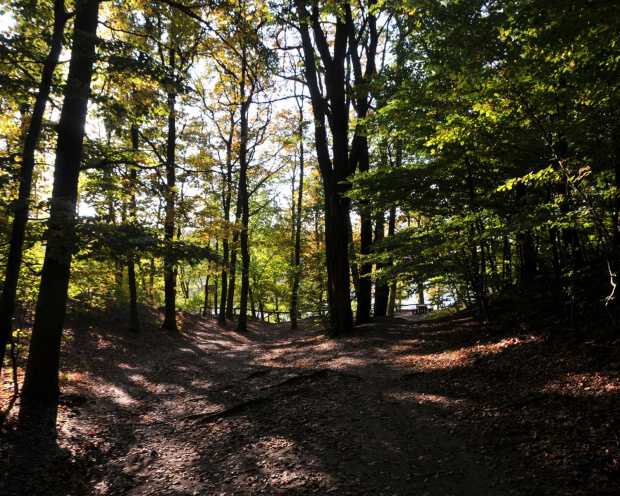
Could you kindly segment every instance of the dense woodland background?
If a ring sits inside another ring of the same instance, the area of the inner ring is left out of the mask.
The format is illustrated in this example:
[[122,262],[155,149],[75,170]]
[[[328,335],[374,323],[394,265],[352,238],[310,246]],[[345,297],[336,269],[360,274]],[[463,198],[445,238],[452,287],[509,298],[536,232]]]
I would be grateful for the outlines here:
[[235,318],[238,332],[246,331],[248,317],[296,322],[298,318],[316,315],[334,338],[377,316],[390,315],[409,294],[436,307],[467,307],[484,323],[494,322],[490,298],[516,286],[537,288],[557,328],[574,336],[587,332],[587,314],[604,314],[615,328],[617,308],[615,297],[620,241],[620,6],[609,0],[445,0],[272,2],[256,0],[194,2],[124,0],[26,1],[3,1],[0,40],[0,272],[1,276],[0,345],[15,354],[29,352],[22,397],[40,401],[58,397],[58,360],[65,312],[89,312],[104,308],[126,317],[126,326],[139,333],[141,306],[160,307],[164,329],[177,332],[177,311],[217,315],[222,323]]

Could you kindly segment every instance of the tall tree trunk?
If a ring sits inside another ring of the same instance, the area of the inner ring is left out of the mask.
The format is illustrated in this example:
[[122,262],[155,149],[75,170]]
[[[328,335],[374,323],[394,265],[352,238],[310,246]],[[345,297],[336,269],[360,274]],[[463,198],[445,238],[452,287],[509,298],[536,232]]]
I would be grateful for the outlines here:
[[[130,300],[129,304],[130,316],[130,330],[136,333],[139,332],[138,305],[137,300],[137,289],[134,257],[132,253],[129,258],[127,265],[128,271],[128,283]],[[133,166],[130,171],[130,178],[131,192],[129,209],[130,207],[130,220],[132,224],[136,224],[137,206],[136,201],[135,186],[137,182],[137,170]],[[134,152],[139,152],[139,136],[138,127],[135,123],[131,128],[132,148]]]
[[[612,209],[612,228],[613,226],[612,235],[613,241],[618,247],[620,244],[620,231],[619,227],[620,205],[620,135],[615,128],[612,133],[613,151],[614,185],[615,185],[616,191],[615,197]],[[617,257],[617,251],[616,253],[616,259]]]
[[[167,94],[169,111],[168,120],[168,131],[166,151],[166,162],[165,166],[166,172],[165,203],[164,240],[173,242],[175,230],[175,218],[176,152],[176,93],[172,91]],[[176,272],[170,256],[165,256],[164,261],[164,289],[165,313],[162,328],[174,332],[178,332],[176,317]],[[175,51],[172,46],[169,53],[169,62],[173,79],[175,72]]]
[[25,238],[35,161],[35,153],[42,127],[46,104],[50,94],[53,74],[57,65],[62,47],[64,28],[68,17],[65,11],[64,0],[54,0],[54,22],[49,52],[43,65],[41,78],[24,144],[20,172],[18,198],[14,206],[14,216],[7,260],[4,283],[0,300],[0,378],[6,347],[12,333],[12,320],[22,259],[22,251]]
[[252,317],[255,318],[257,317],[256,306],[252,287],[250,284],[249,291],[249,297],[251,312]]
[[213,302],[214,300],[213,308],[214,314],[217,314],[218,312],[218,303],[217,296],[218,294],[217,279],[213,282],[215,282],[214,287],[214,291]]
[[228,290],[227,286],[228,280],[228,272],[227,267],[229,255],[229,246],[228,239],[224,237],[223,244],[223,264],[221,274],[221,291],[220,306],[218,318],[218,324],[225,324],[226,320],[226,314],[227,294]]
[[[222,325],[226,323],[226,318],[228,317],[227,306],[227,301],[231,302],[231,314],[229,318],[232,318],[232,298],[227,300],[229,288],[228,289],[230,247],[229,244],[229,232],[228,228],[230,221],[230,212],[233,186],[232,182],[233,162],[233,151],[232,146],[235,127],[234,114],[230,115],[230,125],[226,141],[226,178],[223,199],[224,221],[227,228],[226,234],[223,240],[223,262],[221,276],[222,283],[221,288],[220,311],[219,309],[218,323]],[[234,269],[230,272],[234,273]]]
[[25,399],[38,402],[56,401],[59,394],[58,376],[61,338],[64,324],[71,263],[75,240],[76,208],[78,189],[78,183],[91,81],[96,54],[96,33],[98,22],[99,0],[90,0],[80,4],[75,15],[73,44],[64,101],[59,121],[53,189],[48,226],[48,240],[45,254],[22,395]]
[[[353,171],[357,168],[361,173],[369,171],[369,161],[368,140],[366,133],[361,124],[367,116],[370,105],[371,96],[369,84],[376,71],[375,57],[378,43],[378,35],[376,27],[376,18],[372,10],[376,2],[370,0],[368,7],[369,14],[367,18],[369,37],[365,52],[366,64],[365,70],[362,71],[360,52],[350,4],[345,2],[346,23],[350,48],[349,55],[354,75],[354,90],[353,94],[357,104],[356,107],[358,123],[355,130],[349,158],[350,162],[349,166]],[[372,307],[372,264],[364,261],[359,265],[359,281],[357,291],[357,302],[356,323],[361,324],[369,321]],[[372,239],[372,214],[368,209],[369,201],[362,201],[360,212],[360,254],[365,257],[371,253]]]
[[[346,74],[344,64],[347,51],[347,31],[345,23],[340,19],[336,23],[333,44],[333,57],[320,21],[318,5],[311,6],[311,12],[307,12],[305,3],[298,1],[297,6],[302,18],[299,27],[304,55],[306,80],[311,98],[314,117],[316,154],[323,183],[325,198],[325,226],[327,279],[330,316],[330,336],[335,337],[354,328],[350,296],[350,281],[348,251],[348,234],[350,202],[345,195],[350,188],[347,178],[352,172],[348,158],[348,130],[349,119],[348,104],[345,92]],[[311,24],[314,36],[326,76],[326,98],[322,93],[317,70],[314,46],[308,30]],[[328,117],[332,140],[327,139],[326,124]],[[328,144],[331,140],[332,156],[330,157]]]
[[[247,153],[248,125],[248,113],[251,102],[251,93],[241,105],[240,128],[241,135],[240,140],[239,163],[239,200],[241,204],[242,214],[241,218],[242,222],[242,229],[240,235],[240,246],[242,262],[240,298],[240,307],[237,328],[237,332],[247,332],[247,318],[249,283],[249,278],[250,256],[248,242],[249,210],[249,203],[247,181],[248,158]],[[245,98],[245,67],[246,61],[244,53],[242,82],[241,85],[241,97]]]
[[301,102],[299,110],[299,137],[300,141],[299,150],[299,160],[300,174],[297,195],[297,208],[295,213],[294,201],[293,199],[294,225],[294,233],[295,237],[294,244],[294,261],[293,265],[294,271],[290,313],[291,325],[291,329],[296,329],[298,325],[298,296],[300,280],[301,242],[302,218],[302,207],[304,183],[304,154],[303,131],[303,107]]
[[[397,287],[397,283],[396,278],[392,283],[390,289],[390,294],[388,308],[388,315],[393,318],[395,314],[395,308]],[[391,207],[388,224],[388,236],[392,237],[395,233],[396,215],[396,207]]]
[[357,302],[359,299],[360,289],[360,285],[359,268],[356,262],[356,249],[353,234],[353,227],[352,222],[349,218],[348,227],[347,225],[348,233],[348,237],[347,241],[348,245],[348,254],[350,265],[351,277],[354,289],[355,299]]
[[[372,264],[364,261],[359,266],[359,278],[357,300],[356,324],[362,324],[370,321],[370,317],[372,304],[372,282],[371,278],[372,272]],[[367,211],[368,202],[364,202],[360,215],[360,255],[367,256],[371,254],[372,240],[372,218],[371,213]],[[365,160],[361,160],[359,168],[360,172],[368,170],[368,146],[366,141],[362,152],[365,156]],[[362,166],[363,161],[366,165]]]
[[[377,317],[384,317],[387,313],[389,294],[389,287],[387,282],[380,279],[375,281],[375,293],[374,316]],[[376,224],[374,242],[376,244],[381,242],[384,238],[385,220],[383,212],[376,214]],[[383,269],[390,265],[386,263],[384,264],[377,264],[377,269]]]
[[[236,282],[237,246],[239,238],[239,233],[238,231],[233,234],[232,247],[230,257],[227,302],[226,309],[226,319],[233,319],[234,315],[234,297]],[[239,208],[238,206],[238,212],[237,219],[240,217]]]
[[426,304],[425,301],[425,297],[424,288],[423,284],[419,284],[418,287],[418,302],[423,305]]
[[210,308],[209,287],[209,283],[210,277],[211,276],[207,275],[205,280],[204,297],[204,304],[202,314],[203,318],[204,316],[205,318],[208,313],[210,314]]

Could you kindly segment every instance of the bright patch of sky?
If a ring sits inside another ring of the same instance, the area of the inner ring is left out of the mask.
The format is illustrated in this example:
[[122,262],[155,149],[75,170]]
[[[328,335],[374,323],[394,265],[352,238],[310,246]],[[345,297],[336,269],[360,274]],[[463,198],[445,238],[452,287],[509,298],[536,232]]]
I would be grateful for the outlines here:
[[13,28],[14,24],[14,19],[11,13],[8,11],[6,6],[2,6],[4,7],[0,7],[0,33],[4,34]]

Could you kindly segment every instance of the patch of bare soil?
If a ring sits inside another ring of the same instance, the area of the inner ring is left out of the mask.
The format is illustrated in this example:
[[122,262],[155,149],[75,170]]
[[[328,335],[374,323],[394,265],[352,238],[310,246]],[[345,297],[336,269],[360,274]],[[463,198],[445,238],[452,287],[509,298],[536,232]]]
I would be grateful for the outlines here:
[[586,342],[575,353],[551,340],[521,332],[492,333],[467,319],[439,321],[380,319],[339,340],[328,340],[313,326],[290,332],[285,324],[252,323],[248,334],[236,334],[233,324],[220,328],[213,319],[187,319],[182,334],[171,334],[152,325],[137,336],[113,327],[107,320],[76,322],[64,344],[63,395],[58,411],[40,411],[18,431],[13,416],[5,422],[0,445],[3,494],[106,495],[450,495],[594,495],[616,494],[620,485],[618,395],[620,384],[620,357],[617,344],[601,350]]

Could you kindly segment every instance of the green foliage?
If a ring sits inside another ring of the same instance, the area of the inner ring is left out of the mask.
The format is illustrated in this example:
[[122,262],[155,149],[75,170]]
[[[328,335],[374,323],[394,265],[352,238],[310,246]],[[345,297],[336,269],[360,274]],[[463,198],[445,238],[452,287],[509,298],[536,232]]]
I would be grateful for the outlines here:
[[217,261],[218,257],[210,246],[201,245],[182,240],[169,241],[164,239],[162,233],[155,229],[150,229],[137,224],[129,224],[113,225],[95,222],[87,222],[80,225],[79,230],[79,254],[77,258],[99,260],[114,260],[125,263],[130,259],[138,257],[145,257],[166,258],[176,265],[182,262],[197,264],[206,260],[211,261]]
[[[377,2],[371,7],[392,17],[381,33],[386,62],[362,89],[349,80],[350,99],[368,90],[375,99],[367,119],[352,123],[370,142],[371,170],[351,177],[353,207],[373,213],[395,211],[395,234],[374,245],[372,253],[358,261],[375,263],[374,281],[399,281],[399,297],[409,283],[430,285],[437,293],[454,292],[461,303],[485,305],[485,296],[528,278],[528,257],[534,257],[533,272],[562,279],[568,302],[577,291],[570,286],[579,265],[605,255],[612,263],[618,260],[620,233],[620,12],[616,3],[543,0],[483,2],[475,0]],[[302,256],[299,306],[302,312],[324,313],[326,306],[324,200],[310,137],[298,132],[297,107],[287,100],[292,88],[274,78],[276,68],[293,67],[290,79],[300,79],[303,68],[291,51],[277,51],[276,43],[299,41],[279,23],[295,13],[292,6],[233,1],[191,6],[204,23],[165,3],[117,0],[106,4],[99,32],[101,38],[80,186],[80,218],[77,227],[77,259],[73,268],[71,295],[99,306],[128,300],[126,282],[120,275],[129,261],[137,263],[140,295],[158,303],[163,258],[176,267],[186,287],[177,304],[193,313],[204,304],[203,282],[221,275],[223,242],[244,229],[235,211],[241,150],[240,109],[244,99],[253,94],[247,139],[248,157],[250,280],[255,305],[288,311],[293,282],[292,177],[301,142],[305,143],[306,178],[302,218]],[[19,157],[42,61],[48,49],[53,2],[10,1],[7,5],[16,23],[0,32],[0,258],[3,262],[19,177]],[[45,239],[43,220],[29,223],[19,300],[34,301],[44,244],[68,261],[63,245],[72,235],[73,205],[66,205]],[[37,156],[31,217],[46,219],[57,110],[47,115]],[[168,189],[166,176],[170,95],[176,97],[175,186]],[[163,239],[164,207],[169,197],[174,197],[174,240]],[[325,2],[321,14],[326,26],[346,13],[343,2]],[[54,75],[52,100],[58,107],[63,72]],[[355,26],[366,23],[364,6],[354,5]],[[149,295],[151,258],[154,294]],[[281,100],[275,107],[267,105],[270,98]]]

